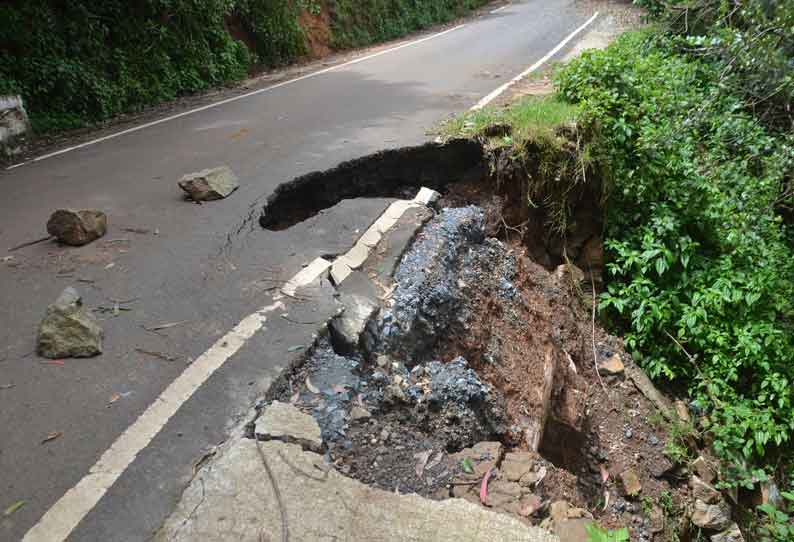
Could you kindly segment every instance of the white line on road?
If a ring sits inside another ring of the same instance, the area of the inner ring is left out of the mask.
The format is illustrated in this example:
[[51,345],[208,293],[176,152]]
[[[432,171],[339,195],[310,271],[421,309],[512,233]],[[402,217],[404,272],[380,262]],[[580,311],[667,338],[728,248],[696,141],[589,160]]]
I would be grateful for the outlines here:
[[401,44],[397,46],[314,72],[260,89],[199,107],[111,134],[34,158],[26,162],[19,163],[5,168],[8,170],[50,158],[99,143],[196,113],[217,107],[264,93],[311,78],[315,77],[393,52],[438,38],[462,28],[466,25],[462,24],[429,36]]
[[280,300],[246,317],[193,362],[180,376],[176,378],[127,430],[119,436],[111,446],[90,469],[88,474],[75,486],[64,494],[24,536],[23,542],[59,542],[65,540],[79,523],[94,507],[137,456],[154,438],[168,421],[205,381],[247,342],[256,332],[263,328],[268,313],[285,306]]
[[594,21],[600,13],[596,12],[592,17],[581,26],[575,30],[543,57],[534,64],[506,83],[502,85],[484,97],[476,104],[469,109],[473,111],[479,110],[486,106],[510,87],[540,67],[564,47],[569,42]]

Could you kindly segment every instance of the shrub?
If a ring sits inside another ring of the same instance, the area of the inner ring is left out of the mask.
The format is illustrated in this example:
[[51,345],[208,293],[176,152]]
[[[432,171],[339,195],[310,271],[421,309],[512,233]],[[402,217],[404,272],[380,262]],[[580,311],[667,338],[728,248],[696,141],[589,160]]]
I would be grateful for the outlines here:
[[608,196],[606,244],[610,281],[599,307],[625,338],[627,346],[653,377],[685,383],[703,411],[716,448],[726,459],[761,460],[766,453],[784,451],[794,435],[794,362],[794,336],[792,332],[794,269],[789,230],[775,210],[794,163],[794,145],[789,137],[772,135],[746,109],[737,74],[729,77],[721,63],[676,53],[676,39],[640,32],[625,35],[605,51],[586,53],[559,73],[559,87],[565,98],[581,106],[580,122],[598,126],[597,157],[607,178]]

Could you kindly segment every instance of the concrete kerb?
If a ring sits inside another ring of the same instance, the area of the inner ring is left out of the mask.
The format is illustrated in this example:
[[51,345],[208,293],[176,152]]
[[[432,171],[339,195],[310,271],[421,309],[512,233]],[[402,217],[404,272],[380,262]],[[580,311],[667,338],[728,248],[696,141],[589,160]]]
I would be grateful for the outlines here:
[[355,270],[361,267],[386,233],[395,225],[408,209],[420,206],[429,206],[436,202],[440,197],[439,193],[427,187],[422,187],[413,200],[399,200],[392,203],[364,233],[350,250],[332,262],[319,258],[314,261],[297,275],[282,288],[282,294],[293,296],[298,287],[309,283],[329,268],[332,282],[338,287]]

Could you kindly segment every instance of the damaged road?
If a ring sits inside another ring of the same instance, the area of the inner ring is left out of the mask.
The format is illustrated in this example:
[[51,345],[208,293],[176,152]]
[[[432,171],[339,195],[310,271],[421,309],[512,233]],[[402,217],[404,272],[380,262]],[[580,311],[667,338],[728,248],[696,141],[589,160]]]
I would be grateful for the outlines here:
[[[633,365],[618,340],[591,323],[583,273],[570,264],[550,271],[530,260],[526,247],[487,235],[488,212],[478,206],[444,207],[450,201],[441,197],[437,211],[415,213],[412,220],[396,221],[351,272],[335,282],[330,261],[314,280],[295,290],[294,298],[323,290],[338,306],[337,314],[319,327],[319,335],[308,352],[274,383],[251,422],[193,482],[159,537],[163,541],[200,534],[205,537],[226,536],[217,526],[233,513],[239,523],[246,510],[267,510],[250,516],[245,529],[231,528],[232,535],[254,540],[257,532],[276,540],[286,530],[300,539],[395,540],[389,529],[408,529],[396,539],[435,540],[554,540],[586,542],[586,525],[594,521],[607,528],[629,527],[634,541],[660,541],[679,518],[646,509],[645,503],[669,498],[672,506],[683,506],[686,497],[664,452],[665,429],[652,423],[657,408],[625,374]],[[290,427],[300,426],[310,437],[267,432],[281,416]],[[494,532],[450,526],[479,524],[483,512]],[[427,509],[436,517],[451,515],[449,521],[426,523]],[[254,492],[244,489],[255,476],[263,482]],[[280,469],[285,475],[264,478],[262,473]],[[413,521],[400,518],[407,506]]]

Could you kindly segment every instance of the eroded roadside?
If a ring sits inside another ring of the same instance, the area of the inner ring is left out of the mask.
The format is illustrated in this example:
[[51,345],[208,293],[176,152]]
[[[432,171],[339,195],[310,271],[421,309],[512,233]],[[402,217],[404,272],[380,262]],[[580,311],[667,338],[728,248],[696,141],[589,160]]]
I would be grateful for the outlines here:
[[[593,322],[592,303],[602,267],[597,201],[586,191],[573,195],[572,216],[581,217],[579,235],[562,238],[544,230],[548,216],[520,205],[525,178],[497,152],[481,149],[482,162],[473,161],[459,179],[439,178],[433,184],[444,193],[426,197],[422,203],[405,199],[399,216],[391,216],[386,228],[371,227],[361,238],[368,249],[330,261],[315,278],[280,294],[295,309],[331,298],[340,312],[328,322],[317,322],[318,336],[310,351],[276,380],[243,433],[225,446],[217,460],[198,472],[181,505],[161,532],[162,541],[209,533],[237,509],[267,509],[268,513],[249,518],[251,529],[229,531],[252,541],[263,531],[275,540],[285,532],[322,539],[318,533],[306,534],[304,523],[335,516],[327,534],[351,540],[395,539],[388,536],[361,538],[371,527],[383,533],[396,526],[418,540],[438,540],[423,520],[418,523],[378,514],[360,521],[350,517],[351,504],[310,495],[306,485],[325,484],[324,494],[334,494],[341,487],[356,487],[352,511],[390,495],[415,495],[407,499],[425,511],[466,506],[464,516],[502,526],[492,513],[510,518],[508,539],[560,539],[585,542],[587,525],[595,521],[605,528],[629,527],[633,540],[663,541],[680,531],[690,494],[687,466],[676,465],[665,453],[668,423],[678,415],[627,356],[620,341]],[[286,449],[270,457],[295,474],[275,482],[289,498],[276,499],[265,469],[252,440],[275,440],[260,428],[259,418],[273,405],[284,405],[318,429],[308,471],[324,479],[308,481],[278,455],[294,456]],[[267,204],[261,218],[264,226],[286,227],[336,203],[300,196],[328,180],[321,174],[284,185]],[[460,152],[461,141],[396,151],[409,175],[378,184],[361,183],[362,190],[380,186],[392,196],[414,189],[421,167],[405,158],[421,156],[423,161],[443,163],[446,152]],[[376,176],[384,156],[378,153],[326,173],[355,180],[359,171]],[[306,205],[273,220],[281,199]],[[479,529],[455,540],[489,540]],[[218,505],[218,495],[234,496],[229,506]],[[257,476],[257,490],[249,491],[250,479]],[[386,195],[366,192],[346,196]]]

